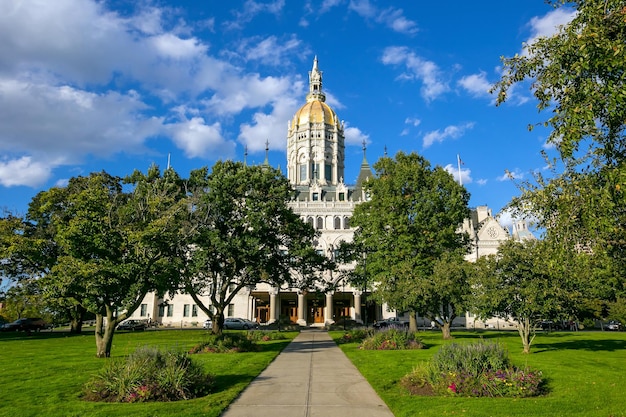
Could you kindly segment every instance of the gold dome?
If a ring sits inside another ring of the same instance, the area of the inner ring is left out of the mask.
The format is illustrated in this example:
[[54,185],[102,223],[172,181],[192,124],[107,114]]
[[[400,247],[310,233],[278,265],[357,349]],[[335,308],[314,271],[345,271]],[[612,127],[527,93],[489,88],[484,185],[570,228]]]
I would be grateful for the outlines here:
[[291,126],[294,128],[311,123],[322,123],[330,125],[334,125],[338,124],[337,114],[324,102],[317,100],[313,100],[303,105],[294,115]]

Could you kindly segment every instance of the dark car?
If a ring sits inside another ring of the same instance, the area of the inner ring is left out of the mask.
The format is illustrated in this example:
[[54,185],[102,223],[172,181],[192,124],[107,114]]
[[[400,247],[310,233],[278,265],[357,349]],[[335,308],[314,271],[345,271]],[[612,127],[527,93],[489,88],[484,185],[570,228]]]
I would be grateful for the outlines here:
[[2,328],[3,331],[38,331],[47,329],[53,327],[40,318],[22,318],[6,324]]
[[392,317],[390,318],[378,321],[374,323],[373,327],[379,329],[391,327],[408,327],[409,323],[407,322],[400,321],[397,317]]
[[562,322],[555,321],[549,320],[544,320],[540,322],[540,326],[542,330],[549,331],[560,330],[564,330],[564,327]]
[[145,330],[147,328],[147,324],[145,321],[139,320],[126,320],[117,326],[117,330],[141,331]]
[[255,329],[259,327],[258,323],[246,319],[238,318],[225,318],[224,321],[224,326],[223,324],[224,329],[235,329],[242,330]]

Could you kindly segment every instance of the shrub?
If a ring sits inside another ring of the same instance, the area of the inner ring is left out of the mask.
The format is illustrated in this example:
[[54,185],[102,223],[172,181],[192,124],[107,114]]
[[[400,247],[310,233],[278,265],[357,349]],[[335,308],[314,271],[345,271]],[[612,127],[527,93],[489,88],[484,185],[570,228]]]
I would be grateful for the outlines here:
[[453,344],[444,345],[433,357],[430,362],[417,367],[402,379],[401,384],[412,393],[417,393],[425,384],[429,384],[433,392],[442,395],[458,395],[480,397],[527,397],[542,394],[544,383],[541,373],[528,368],[524,369],[517,368],[510,363],[506,350],[497,343],[489,343],[479,342],[470,344]]
[[373,331],[364,329],[353,329],[355,330],[346,331],[338,341],[338,343],[360,343],[367,338],[373,335]]
[[395,350],[416,349],[420,349],[424,348],[424,345],[419,337],[416,333],[394,328],[389,328],[384,330],[374,332],[362,342],[361,348],[367,350]]
[[171,401],[195,398],[208,394],[214,381],[213,377],[202,370],[200,366],[194,363],[187,353],[170,350],[161,350],[151,347],[142,347],[124,359],[111,359],[102,370],[97,374],[85,385],[83,398],[92,401],[125,402]]
[[249,331],[246,335],[247,339],[254,342],[261,341],[281,340],[285,340],[286,336],[282,333],[278,331],[266,331],[259,330],[255,331]]
[[247,334],[241,333],[228,333],[230,334],[214,335],[209,335],[207,340],[192,347],[189,352],[193,354],[198,353],[216,353],[239,352],[245,352],[258,351],[258,346],[253,341],[249,339]]

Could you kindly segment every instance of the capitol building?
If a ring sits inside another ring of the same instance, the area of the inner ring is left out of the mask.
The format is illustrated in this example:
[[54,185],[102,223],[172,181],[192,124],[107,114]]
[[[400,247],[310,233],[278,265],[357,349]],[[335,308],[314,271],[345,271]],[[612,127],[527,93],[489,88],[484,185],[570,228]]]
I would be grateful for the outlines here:
[[[355,207],[367,198],[363,188],[365,181],[374,175],[366,157],[365,143],[363,147],[363,158],[356,183],[351,185],[345,183],[345,147],[344,124],[328,104],[323,89],[323,78],[316,57],[309,75],[309,90],[304,104],[298,109],[289,123],[287,133],[287,177],[296,191],[294,199],[289,204],[292,210],[320,233],[315,242],[316,250],[331,258],[342,241],[351,242],[354,231],[349,221]],[[314,288],[304,291],[286,287],[273,287],[265,283],[239,292],[225,311],[225,317],[241,317],[263,324],[270,324],[278,321],[306,326],[326,326],[345,318],[361,324],[398,315],[367,296],[371,288],[353,288],[338,272],[326,271],[319,279]],[[185,327],[200,326],[207,318],[189,295],[181,293],[163,298],[150,292],[130,318],[150,320],[165,326]],[[513,238],[523,239],[530,235],[523,223],[515,224],[513,234],[500,225],[487,206],[473,208],[470,218],[465,221],[463,227],[472,240],[472,251],[466,256],[469,261],[482,256],[496,253],[501,241]],[[459,319],[462,326],[477,327],[468,313]],[[348,264],[339,268],[350,268]],[[207,299],[205,305],[211,304]]]

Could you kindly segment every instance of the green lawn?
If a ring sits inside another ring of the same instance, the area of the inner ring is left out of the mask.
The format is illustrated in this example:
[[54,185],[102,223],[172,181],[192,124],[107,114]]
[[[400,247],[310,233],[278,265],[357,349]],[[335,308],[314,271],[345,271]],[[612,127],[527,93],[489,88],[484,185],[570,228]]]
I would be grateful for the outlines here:
[[[409,396],[398,383],[400,378],[411,371],[415,364],[429,359],[443,343],[440,332],[421,332],[428,349],[415,351],[361,351],[355,343],[340,345],[343,350],[388,405],[396,417],[421,416],[551,416],[611,417],[626,416],[626,332],[556,332],[548,334],[540,333],[535,340],[530,355],[523,355],[520,338],[516,332],[487,332],[461,331],[453,332],[454,341],[459,343],[480,338],[498,340],[507,346],[511,358],[516,365],[526,365],[542,371],[548,382],[549,393],[541,397],[521,399],[435,397]],[[341,336],[342,332],[331,332],[335,340]]]
[[[157,416],[218,416],[229,403],[272,361],[297,333],[285,333],[290,339],[262,343],[263,351],[253,353],[207,354],[193,355],[207,371],[216,376],[216,385],[211,395],[194,400],[164,403],[144,403],[122,404],[84,402],[79,397],[82,386],[92,375],[104,366],[105,360],[95,358],[95,339],[92,331],[79,336],[61,332],[42,332],[29,335],[14,332],[0,333],[0,416]],[[112,352],[113,357],[125,356],[137,347],[146,345],[186,349],[203,340],[206,332],[202,330],[167,330],[115,334]]]

